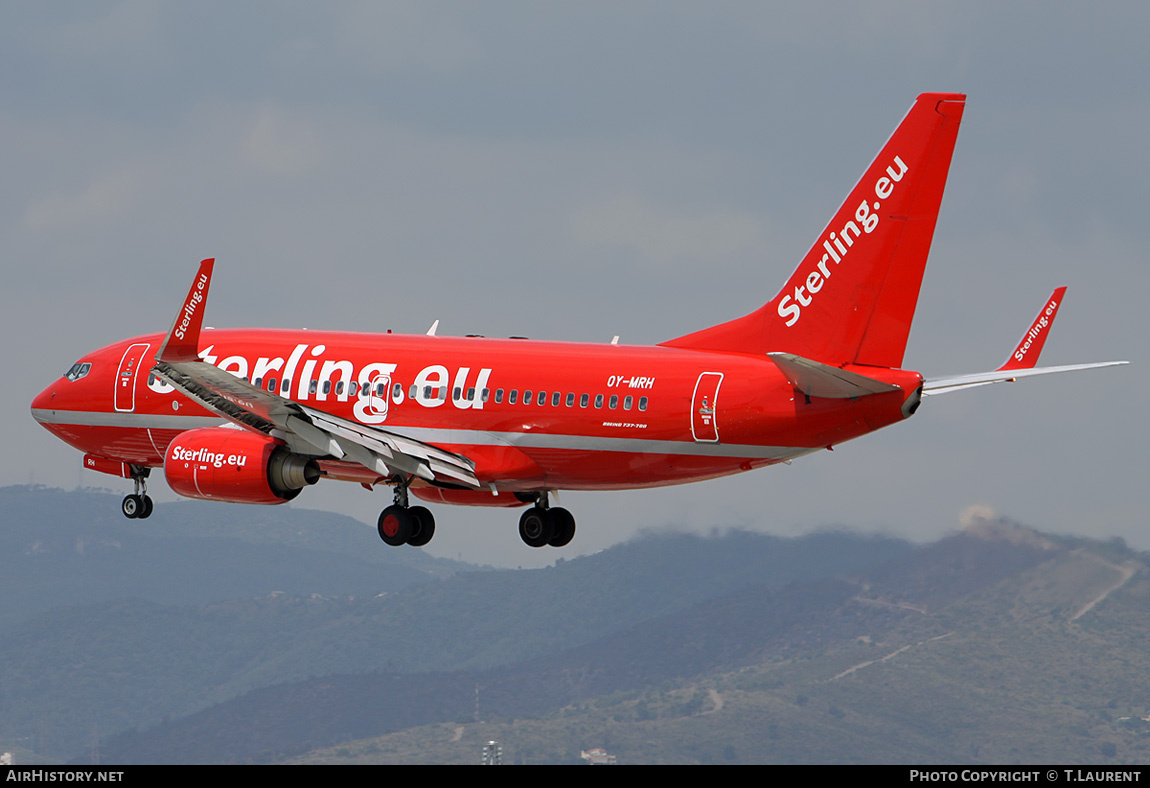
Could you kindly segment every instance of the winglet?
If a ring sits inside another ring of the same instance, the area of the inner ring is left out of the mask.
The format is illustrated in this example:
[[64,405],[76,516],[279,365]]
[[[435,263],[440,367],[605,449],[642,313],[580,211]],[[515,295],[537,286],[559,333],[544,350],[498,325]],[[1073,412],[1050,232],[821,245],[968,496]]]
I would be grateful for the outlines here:
[[170,363],[190,362],[199,360],[199,337],[203,321],[203,315],[215,259],[209,258],[202,261],[198,272],[178,313],[156,356],[156,361]]
[[927,396],[996,383],[1013,381],[1025,377],[1127,364],[1127,361],[1100,362],[1050,367],[1037,367],[1036,365],[1052,324],[1064,297],[1067,287],[1059,287],[1053,292],[1011,356],[1002,366],[991,372],[928,379],[924,381],[923,395]]
[[1047,301],[1017,347],[1008,359],[997,371],[1005,370],[1034,368],[1037,362],[1067,288],[1063,286],[1056,289]]

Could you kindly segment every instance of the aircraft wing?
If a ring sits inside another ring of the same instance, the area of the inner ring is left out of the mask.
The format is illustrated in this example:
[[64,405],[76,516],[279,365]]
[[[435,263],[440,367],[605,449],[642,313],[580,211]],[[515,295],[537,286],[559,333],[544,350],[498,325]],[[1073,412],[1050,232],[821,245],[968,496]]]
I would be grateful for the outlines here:
[[298,403],[257,387],[200,359],[198,355],[198,341],[214,260],[203,261],[182,308],[156,356],[153,372],[192,400],[236,425],[284,440],[294,452],[355,462],[386,477],[398,474],[413,475],[428,481],[442,481],[479,488],[473,462],[466,457],[379,427],[365,425]]
[[1024,377],[1128,364],[1127,361],[1100,362],[1049,367],[1035,367],[1067,288],[1059,287],[1054,291],[1033,322],[1014,351],[1002,366],[990,372],[926,379],[923,386],[923,395],[927,396],[1002,382],[1011,382]]

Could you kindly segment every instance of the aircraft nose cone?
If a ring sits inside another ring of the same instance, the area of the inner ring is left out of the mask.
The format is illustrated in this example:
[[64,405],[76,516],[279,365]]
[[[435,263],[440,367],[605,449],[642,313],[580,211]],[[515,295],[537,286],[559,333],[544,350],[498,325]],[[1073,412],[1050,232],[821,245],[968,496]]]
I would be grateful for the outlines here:
[[38,411],[46,411],[56,408],[56,390],[58,387],[58,382],[53,382],[33,399],[31,406],[33,416],[39,420]]

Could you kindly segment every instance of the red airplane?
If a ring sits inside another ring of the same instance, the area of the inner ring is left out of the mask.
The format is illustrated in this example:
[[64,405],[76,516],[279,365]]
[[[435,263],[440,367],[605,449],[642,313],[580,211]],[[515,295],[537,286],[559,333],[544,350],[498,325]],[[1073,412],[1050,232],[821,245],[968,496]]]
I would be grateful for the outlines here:
[[86,355],[32,401],[32,416],[58,437],[84,452],[84,467],[135,480],[135,490],[121,505],[126,517],[148,517],[154,508],[145,488],[150,469],[161,467],[170,487],[183,496],[240,503],[281,504],[323,477],[394,488],[394,501],[379,516],[378,533],[387,544],[427,545],[436,525],[428,508],[409,505],[409,492],[428,502],[529,508],[520,517],[519,533],[528,546],[566,546],[576,532],[573,515],[549,502],[554,491],[633,489],[704,480],[792,460],[901,421],[915,413],[924,396],[1034,375],[1127,363],[1117,362],[1038,368],[1035,364],[1066,289],[1057,288],[1006,363],[993,372],[931,380],[901,365],[964,105],[963,94],[922,94],[776,297],[751,314],[649,347],[442,336],[377,334],[298,330],[201,328],[215,260],[204,260],[169,332],[125,340]]

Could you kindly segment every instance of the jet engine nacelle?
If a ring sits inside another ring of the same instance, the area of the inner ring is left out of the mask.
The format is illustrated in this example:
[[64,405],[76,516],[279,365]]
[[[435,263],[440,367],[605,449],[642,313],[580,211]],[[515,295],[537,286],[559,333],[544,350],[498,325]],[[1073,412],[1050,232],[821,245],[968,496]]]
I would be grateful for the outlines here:
[[242,430],[216,427],[193,430],[181,434],[169,445],[165,457],[164,473],[168,484],[178,494],[192,498],[254,504],[279,504],[295,498],[304,486],[313,484],[320,478],[320,470],[314,459],[293,453],[279,440],[260,434]]

